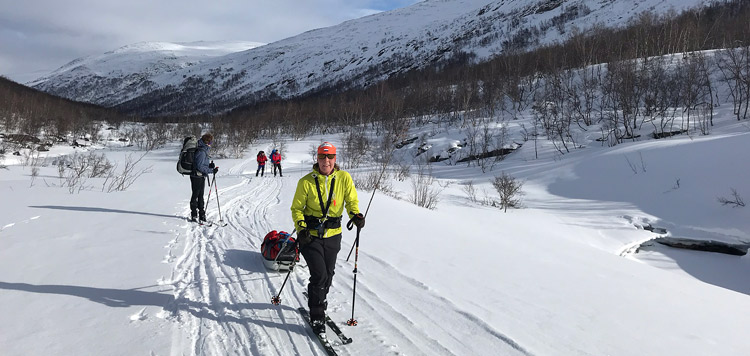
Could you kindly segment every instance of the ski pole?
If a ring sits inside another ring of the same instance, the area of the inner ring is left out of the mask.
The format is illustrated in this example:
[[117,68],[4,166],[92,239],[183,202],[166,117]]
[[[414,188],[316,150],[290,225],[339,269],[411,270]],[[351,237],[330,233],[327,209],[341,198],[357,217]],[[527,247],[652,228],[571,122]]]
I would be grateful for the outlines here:
[[357,227],[357,236],[355,240],[356,251],[355,253],[354,268],[353,272],[354,276],[353,292],[352,311],[352,318],[347,321],[347,325],[352,326],[357,326],[357,321],[354,317],[354,309],[356,298],[356,292],[358,265],[358,259],[359,241],[360,241],[359,237],[361,228]]
[[295,251],[295,257],[292,262],[282,285],[277,294],[271,298],[271,302],[275,305],[280,305],[281,301],[280,295],[295,265],[299,255],[298,242],[299,241],[295,241],[294,245]]
[[216,197],[218,210],[219,216],[219,222],[223,224],[223,220],[221,214],[218,189],[216,182],[216,174],[214,171],[213,178],[213,185],[215,189],[216,193]]
[[[354,268],[353,272],[354,276],[353,286],[352,307],[352,318],[347,321],[347,325],[352,326],[356,326],[358,322],[354,317],[354,310],[356,299],[356,291],[358,268],[358,257],[361,227],[357,226],[357,232],[354,244],[347,258],[347,262],[351,255],[352,251],[356,251],[355,253]],[[366,217],[370,207],[376,191],[388,165],[393,155],[393,151],[389,154],[389,158],[382,170],[372,194],[364,215]],[[350,220],[347,224],[347,229],[351,230],[353,227],[354,220]]]
[[[295,257],[291,264],[281,288],[276,296],[272,297],[272,304],[279,305],[281,301],[280,296],[281,292],[283,289],[286,282],[298,259],[299,253],[299,248],[298,244],[300,243],[296,239],[293,246],[295,249]],[[281,253],[285,248],[288,242],[291,238],[297,231],[297,228],[292,228],[293,232],[288,236],[279,252],[274,260],[274,264]]]
[[209,203],[211,194],[211,190],[214,182],[215,182],[215,179],[212,181],[210,177],[211,176],[207,176],[208,181],[209,185],[209,192],[208,197],[206,201],[206,207],[205,205],[204,211],[207,210]]

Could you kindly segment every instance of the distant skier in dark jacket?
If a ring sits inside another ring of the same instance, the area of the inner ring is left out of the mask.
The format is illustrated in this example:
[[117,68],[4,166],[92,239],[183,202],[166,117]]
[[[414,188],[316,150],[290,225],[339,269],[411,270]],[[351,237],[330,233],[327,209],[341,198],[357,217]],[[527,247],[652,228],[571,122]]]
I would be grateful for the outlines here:
[[191,221],[196,221],[196,218],[202,221],[206,221],[204,202],[205,180],[211,173],[215,173],[219,170],[210,159],[208,152],[213,141],[213,135],[209,133],[205,133],[198,141],[193,162],[193,170],[190,176],[192,193],[190,201],[191,217]]
[[268,160],[264,152],[265,151],[260,151],[257,156],[258,170],[257,168],[256,174],[256,178],[260,172],[260,174],[261,178],[263,175],[266,161]]
[[279,177],[283,177],[281,165],[281,156],[278,150],[274,149],[271,154],[270,158],[274,168],[273,170],[274,172],[274,176],[276,176],[276,171],[278,167]]

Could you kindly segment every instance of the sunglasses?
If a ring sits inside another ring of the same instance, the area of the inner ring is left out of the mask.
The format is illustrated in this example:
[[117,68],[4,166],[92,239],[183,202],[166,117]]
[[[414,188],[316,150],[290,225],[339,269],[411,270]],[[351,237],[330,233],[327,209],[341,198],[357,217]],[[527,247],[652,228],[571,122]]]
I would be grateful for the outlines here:
[[323,159],[327,158],[330,159],[334,159],[336,156],[336,154],[318,154],[318,159]]

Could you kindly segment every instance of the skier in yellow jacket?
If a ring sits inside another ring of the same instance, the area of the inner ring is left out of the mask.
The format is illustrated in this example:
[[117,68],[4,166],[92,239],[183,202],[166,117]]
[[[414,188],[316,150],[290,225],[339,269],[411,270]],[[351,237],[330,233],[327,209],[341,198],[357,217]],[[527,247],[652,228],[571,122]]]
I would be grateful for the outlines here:
[[326,297],[332,282],[337,255],[341,246],[342,216],[346,210],[349,219],[360,229],[365,226],[365,219],[359,210],[357,192],[350,174],[340,169],[336,161],[336,147],[327,141],[317,148],[317,163],[313,165],[313,171],[299,180],[291,207],[292,218],[297,229],[300,251],[307,263],[310,274],[308,289],[308,304],[310,311],[311,323],[316,334],[325,333],[325,312],[327,305]]

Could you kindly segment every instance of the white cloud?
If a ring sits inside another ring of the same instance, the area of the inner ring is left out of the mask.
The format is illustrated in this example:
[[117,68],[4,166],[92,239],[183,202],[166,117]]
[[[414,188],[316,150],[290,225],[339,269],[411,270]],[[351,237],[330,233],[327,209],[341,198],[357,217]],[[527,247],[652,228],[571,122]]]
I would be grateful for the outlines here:
[[201,40],[239,40],[269,43],[316,28],[331,26],[347,20],[394,8],[413,4],[414,0],[377,1],[363,0],[288,0],[266,1],[224,0],[209,2],[199,0],[161,1],[136,0],[124,2],[85,0],[60,1],[54,0],[0,0],[0,48],[11,53],[0,68],[0,73],[18,81],[25,82],[37,77],[29,73],[41,70],[50,71],[76,58],[100,53],[133,43],[145,41],[189,42]]

